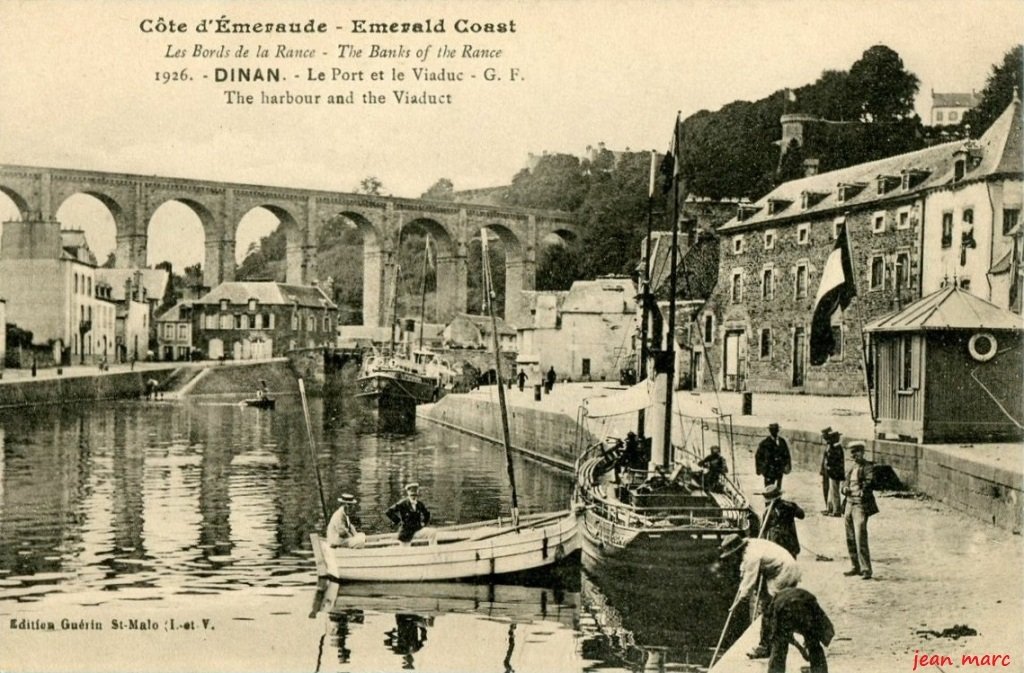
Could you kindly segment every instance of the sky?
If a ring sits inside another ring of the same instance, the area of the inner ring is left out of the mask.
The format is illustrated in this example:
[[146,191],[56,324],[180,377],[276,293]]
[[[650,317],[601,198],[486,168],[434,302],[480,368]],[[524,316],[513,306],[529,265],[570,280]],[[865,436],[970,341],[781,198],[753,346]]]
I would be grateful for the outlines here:
[[[4,16],[0,26],[0,163],[72,168],[354,192],[364,176],[378,176],[388,194],[415,198],[440,178],[450,178],[458,190],[507,184],[532,152],[580,153],[602,141],[611,149],[667,149],[674,117],[811,83],[826,69],[848,69],[869,46],[882,43],[896,50],[922,82],[917,111],[926,115],[932,91],[980,91],[993,65],[1020,39],[1024,3],[1014,0],[962,1],[646,0],[435,2],[268,2],[0,0]],[[169,258],[178,268],[202,259],[202,241],[198,221],[182,204],[168,203],[154,216],[150,228],[150,264]],[[57,212],[65,226],[83,228],[101,261],[114,246],[113,223],[103,207],[89,196],[75,196]],[[324,21],[329,32],[311,35],[197,34],[197,23],[226,15],[233,21]],[[227,104],[227,88],[260,97],[260,91],[327,94],[354,92],[358,102],[327,105]],[[210,48],[311,48],[320,53],[313,59],[193,59],[195,44]],[[445,34],[352,34],[352,22],[358,19],[379,22],[445,21]],[[280,66],[287,82],[232,84],[214,82],[215,66]],[[277,224],[270,213],[257,209],[243,219],[236,234],[238,255]],[[398,105],[387,93],[397,88],[452,94],[447,105]],[[308,81],[308,67],[318,71],[384,72],[384,82]],[[465,72],[464,82],[410,82],[413,66]],[[515,24],[515,32],[456,34],[454,24],[460,17],[472,23]],[[142,32],[142,21],[163,19],[186,25],[188,33]],[[372,44],[411,51],[409,58],[367,58]],[[498,59],[461,58],[464,46],[503,51]],[[179,71],[184,66],[195,80],[161,83],[158,73]],[[367,89],[388,95],[387,104],[367,105],[358,100]],[[338,57],[340,43],[364,48],[364,58]],[[15,217],[14,205],[0,194],[0,219]],[[444,60],[436,56],[442,46],[454,47],[460,57]],[[486,66],[495,66],[501,81],[484,80]],[[390,81],[391,67],[406,72],[405,82]],[[421,63],[414,54],[427,46],[432,50]],[[180,48],[187,58],[167,57]]]

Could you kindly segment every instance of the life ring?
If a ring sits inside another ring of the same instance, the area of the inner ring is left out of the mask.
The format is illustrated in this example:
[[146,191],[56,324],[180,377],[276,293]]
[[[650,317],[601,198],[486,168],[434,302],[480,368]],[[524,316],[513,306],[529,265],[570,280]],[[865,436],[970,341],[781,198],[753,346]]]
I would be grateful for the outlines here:
[[389,360],[388,365],[393,368],[396,366],[396,362],[393,358]]
[[[970,339],[968,345],[968,349],[972,358],[980,362],[986,362],[992,359],[996,355],[998,348],[997,340],[991,333],[985,332],[980,332],[973,335]],[[979,350],[979,343],[981,347]]]

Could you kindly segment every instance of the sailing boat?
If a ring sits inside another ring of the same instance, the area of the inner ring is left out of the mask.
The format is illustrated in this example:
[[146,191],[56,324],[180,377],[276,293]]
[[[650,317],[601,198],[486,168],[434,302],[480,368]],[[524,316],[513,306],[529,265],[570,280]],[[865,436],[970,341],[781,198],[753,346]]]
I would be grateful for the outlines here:
[[[715,484],[706,484],[700,472],[691,468],[685,450],[672,444],[672,385],[675,356],[674,350],[678,231],[679,186],[673,175],[676,208],[672,232],[669,303],[666,348],[653,354],[654,374],[619,396],[588,405],[588,417],[638,412],[638,439],[632,438],[609,445],[599,443],[582,452],[576,463],[575,502],[585,508],[581,530],[583,562],[587,570],[611,572],[637,589],[665,586],[674,572],[706,572],[717,564],[720,542],[729,534],[749,534],[752,512],[742,492],[723,474]],[[640,374],[646,376],[648,351],[646,333],[649,281],[645,276],[641,291],[644,314]],[[645,459],[644,421],[650,421],[651,439],[650,460]],[[650,215],[644,273],[650,274]],[[653,200],[654,158],[649,202]],[[650,583],[641,575],[650,570]],[[670,155],[678,156],[677,146]]]
[[[488,521],[437,527],[436,541],[414,539],[410,544],[402,544],[394,534],[370,535],[362,548],[332,547],[316,533],[310,537],[319,575],[344,581],[411,582],[480,578],[539,569],[561,561],[578,550],[577,515],[574,509],[551,513],[539,513],[520,518],[514,468],[511,453],[507,409],[501,377],[501,358],[497,329],[493,329],[493,342],[507,471],[511,488],[511,517]],[[485,296],[492,326],[497,326],[493,303],[494,298],[486,247],[486,231],[483,231]]]
[[390,300],[392,312],[396,317],[391,326],[390,347],[386,352],[377,352],[364,358],[357,382],[356,397],[372,404],[376,411],[391,411],[405,406],[414,417],[414,406],[422,403],[435,402],[454,384],[456,373],[447,362],[434,353],[423,348],[423,325],[425,314],[426,280],[430,257],[430,237],[427,235],[421,286],[421,300],[419,320],[419,349],[411,353],[398,347],[396,338],[398,281],[400,269],[398,264],[394,264],[394,279],[391,285],[392,294]]

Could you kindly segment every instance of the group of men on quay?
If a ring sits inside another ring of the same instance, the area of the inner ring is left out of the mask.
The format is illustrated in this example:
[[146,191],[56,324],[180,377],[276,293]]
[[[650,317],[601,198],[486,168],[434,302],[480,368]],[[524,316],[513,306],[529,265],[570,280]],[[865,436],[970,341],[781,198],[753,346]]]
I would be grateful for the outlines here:
[[[768,426],[769,434],[759,444],[755,454],[755,471],[763,478],[765,506],[757,538],[730,535],[721,544],[721,559],[739,564],[740,584],[731,609],[735,610],[745,598],[756,601],[756,609],[762,616],[759,645],[747,655],[751,658],[769,658],[768,673],[785,673],[789,646],[797,633],[803,636],[804,646],[798,647],[809,663],[811,673],[827,673],[827,664],[823,646],[828,646],[834,635],[833,625],[813,594],[797,586],[802,576],[797,561],[801,550],[795,521],[806,518],[805,510],[797,504],[783,498],[783,479],[792,469],[789,447],[776,422]],[[820,432],[824,446],[820,463],[824,516],[843,517],[851,567],[844,575],[870,581],[873,577],[868,538],[868,519],[879,511],[873,493],[874,465],[865,459],[865,443],[858,441],[850,442],[844,450],[839,433],[828,427]],[[850,452],[854,465],[845,470],[845,450]]]

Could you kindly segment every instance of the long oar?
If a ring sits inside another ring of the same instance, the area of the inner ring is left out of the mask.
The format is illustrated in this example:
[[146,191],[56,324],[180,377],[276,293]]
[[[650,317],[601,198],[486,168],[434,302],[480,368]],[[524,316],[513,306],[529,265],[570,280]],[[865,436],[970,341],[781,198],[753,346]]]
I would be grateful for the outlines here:
[[313,466],[317,482],[319,496],[323,510],[325,527],[330,520],[330,516],[324,494],[320,471],[318,465],[317,454],[312,429],[307,399],[303,379],[299,378],[298,384],[303,411],[304,419]]
[[710,671],[718,657],[723,641],[738,603],[736,599],[739,595],[737,590],[737,595],[734,599],[733,603],[729,610],[726,621],[724,625],[719,638],[712,658],[708,666],[708,670]]

